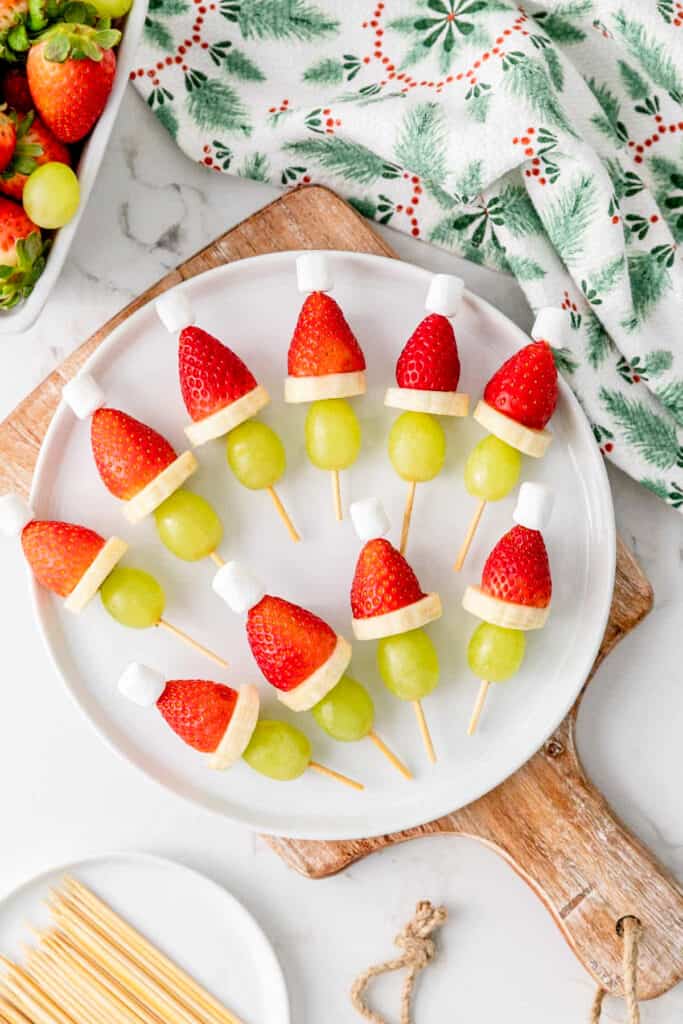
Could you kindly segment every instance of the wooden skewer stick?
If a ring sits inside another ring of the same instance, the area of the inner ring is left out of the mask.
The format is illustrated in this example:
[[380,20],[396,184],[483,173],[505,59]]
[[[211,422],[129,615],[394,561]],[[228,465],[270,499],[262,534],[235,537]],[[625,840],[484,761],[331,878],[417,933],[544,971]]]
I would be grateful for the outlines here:
[[224,560],[217,551],[212,551],[208,557],[220,568],[226,564]]
[[344,784],[356,790],[361,791],[365,789],[364,785],[315,761],[310,761],[308,767],[328,777]]
[[0,1021],[7,1024],[34,1024],[23,1012],[18,1009],[10,1002],[6,998],[0,997]]
[[434,765],[437,759],[432,740],[420,700],[413,700],[412,703],[418,723],[429,761]]
[[482,710],[484,706],[490,684],[490,681],[481,681],[475,704],[473,710],[467,729],[467,734],[471,736],[476,730]]
[[9,991],[11,1002],[16,1004],[18,1008],[38,1024],[75,1024],[72,1018],[65,1013],[42,989],[26,972],[3,956],[0,956],[0,962],[8,969],[8,973],[2,981],[4,989]]
[[[96,1001],[79,990],[68,970],[55,970],[54,965],[50,964],[38,953],[33,951],[28,962],[28,971],[33,978],[54,1001],[68,1012],[77,1024],[88,1024],[88,1020],[102,1016],[103,1011]],[[105,1004],[103,1018],[116,1024],[137,1024],[137,1022],[120,1014],[113,1003]]]
[[279,496],[272,486],[267,489],[279,515],[283,521],[290,537],[295,542],[299,542],[301,538],[296,529]]
[[409,484],[403,518],[399,550],[401,554],[405,554],[412,515],[416,488],[416,481],[411,481]]
[[158,621],[157,625],[163,628],[183,642],[221,667],[228,667],[228,662],[194,639],[185,632],[162,618]]
[[405,765],[372,729],[368,734],[368,738],[372,741],[390,762],[406,779],[410,780],[413,778],[412,774]]
[[453,567],[454,572],[461,571],[467,556],[482,515],[487,503],[486,499],[480,499],[474,514],[471,520],[461,547]]
[[340,484],[340,476],[338,470],[332,470],[331,473],[333,499],[336,521],[343,521],[343,513]]

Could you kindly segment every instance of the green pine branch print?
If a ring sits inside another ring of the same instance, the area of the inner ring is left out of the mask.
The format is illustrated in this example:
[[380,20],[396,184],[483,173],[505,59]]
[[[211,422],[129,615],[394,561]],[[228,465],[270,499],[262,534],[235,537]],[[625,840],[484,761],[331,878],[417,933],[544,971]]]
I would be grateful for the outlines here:
[[157,106],[154,110],[156,117],[174,139],[177,137],[179,126],[178,119],[172,107],[167,103]]
[[173,35],[169,28],[163,22],[146,16],[144,24],[144,37],[146,42],[155,47],[162,50],[167,53],[174,53],[175,49],[175,43]]
[[200,129],[206,129],[249,136],[252,130],[245,107],[234,89],[226,83],[216,79],[210,79],[201,72],[192,71],[185,77],[188,94],[186,103],[189,116]]
[[565,347],[559,348],[555,348],[551,346],[554,360],[557,370],[568,375],[574,374],[579,365],[579,363],[572,354],[571,350]]
[[584,315],[584,323],[586,334],[586,358],[593,369],[598,369],[605,359],[612,348],[612,344],[607,332],[598,318],[591,310]]
[[563,130],[572,136],[576,135],[555,92],[552,82],[544,65],[519,51],[513,51],[504,58],[503,66],[505,73],[503,81],[506,89],[514,97],[525,100],[536,115],[545,122]]
[[671,277],[670,270],[656,251],[636,252],[627,256],[627,265],[631,291],[633,315],[624,321],[623,326],[629,330],[634,330],[644,321],[671,285]]
[[660,469],[669,469],[675,466],[683,467],[683,448],[679,443],[674,425],[637,399],[630,399],[620,392],[601,387],[600,398],[605,408],[622,430],[624,439],[629,444],[648,462]]
[[361,144],[335,136],[326,138],[306,139],[285,144],[285,150],[308,161],[313,161],[326,170],[339,175],[345,180],[369,185],[381,178],[398,178],[402,170],[398,166],[384,159]]
[[508,185],[500,192],[501,208],[501,214],[505,227],[514,237],[541,235],[545,232],[537,212],[524,186]]
[[683,95],[683,80],[674,62],[660,42],[648,32],[645,26],[638,20],[628,17],[622,9],[615,14],[613,19],[617,31],[624,41],[631,55],[654,84],[665,90],[678,102]]
[[327,85],[338,85],[342,83],[344,79],[343,66],[342,61],[332,58],[325,58],[305,69],[302,77],[304,81],[312,84]]
[[427,102],[419,104],[405,115],[400,125],[394,151],[396,159],[403,167],[422,178],[442,186],[447,171],[446,150],[449,130],[442,105]]
[[294,40],[301,42],[308,42],[336,35],[339,29],[338,20],[306,0],[229,0],[221,9],[227,19],[236,22],[244,39]]
[[633,68],[624,61],[618,60],[618,66],[620,75],[623,85],[631,99],[635,101],[645,99],[649,96],[651,89],[649,83]]
[[585,81],[603,111],[603,115],[597,114],[592,115],[591,122],[607,137],[613,139],[618,145],[628,140],[628,131],[620,117],[620,104],[618,99],[606,84],[597,82],[594,78],[589,78]]
[[649,166],[656,184],[655,198],[659,207],[663,214],[675,240],[679,243],[683,242],[683,162],[677,163],[665,157],[656,156],[649,159]]
[[185,0],[150,0],[148,7],[148,13],[156,16],[163,17],[176,16],[186,14],[190,11],[190,4]]
[[671,381],[662,387],[655,390],[655,393],[658,399],[663,405],[679,423],[683,424],[683,380],[678,379]]
[[584,41],[587,34],[566,15],[558,11],[544,11],[531,15],[537,23],[545,31],[548,36],[556,42],[565,45],[575,44]]
[[546,271],[542,266],[530,257],[515,255],[506,250],[506,261],[510,270],[520,282],[524,282],[532,280],[539,280],[546,276]]
[[[594,293],[601,301],[604,296],[614,289],[625,273],[626,269],[625,257],[621,254],[606,262],[601,268],[590,275],[588,282],[588,291]],[[592,303],[596,304],[595,297],[591,298],[587,296]]]
[[562,91],[564,87],[564,73],[560,59],[556,50],[553,46],[549,45],[542,48],[542,54],[548,66],[548,71],[553,85],[558,92]]
[[260,82],[265,81],[265,76],[258,66],[245,54],[231,47],[222,59],[223,66],[228,73],[243,81]]
[[596,192],[593,175],[583,174],[571,184],[561,191],[557,198],[545,209],[543,218],[546,231],[556,249],[567,264],[576,263],[584,254],[584,237],[596,209]]
[[475,159],[468,162],[456,180],[455,185],[455,191],[460,202],[464,204],[470,201],[482,191],[483,187],[482,173],[483,163],[481,159]]
[[255,152],[246,156],[241,167],[237,173],[242,177],[247,178],[264,183],[268,183],[270,172],[270,165],[269,160],[266,154],[259,152]]

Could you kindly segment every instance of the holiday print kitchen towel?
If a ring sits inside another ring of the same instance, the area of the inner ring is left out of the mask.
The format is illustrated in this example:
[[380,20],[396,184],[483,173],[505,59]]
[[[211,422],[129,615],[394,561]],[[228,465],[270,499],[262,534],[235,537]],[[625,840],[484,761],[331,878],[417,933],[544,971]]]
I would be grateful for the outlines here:
[[683,278],[677,245],[683,238],[683,0],[537,0],[519,7],[508,0],[150,0],[144,40],[132,78],[152,110],[188,156],[212,169],[291,187],[308,182],[327,183],[368,216],[478,262],[515,274],[532,307],[561,306],[566,315],[564,336],[553,340],[557,364],[582,403],[603,453],[674,507],[683,509]]

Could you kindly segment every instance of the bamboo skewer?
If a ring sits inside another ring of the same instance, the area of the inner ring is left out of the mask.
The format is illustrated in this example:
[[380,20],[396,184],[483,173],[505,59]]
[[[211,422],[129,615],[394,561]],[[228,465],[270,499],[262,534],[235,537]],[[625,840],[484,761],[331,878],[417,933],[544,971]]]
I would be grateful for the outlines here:
[[414,700],[412,703],[429,761],[434,765],[437,759],[428,725],[424,713],[420,700]]
[[11,1003],[0,995],[0,1021],[9,1024],[33,1024],[33,1022]]
[[410,481],[406,501],[403,518],[399,550],[402,555],[406,552],[408,537],[413,510],[416,488],[416,481]]
[[336,521],[343,521],[343,513],[340,484],[340,476],[338,470],[331,470],[331,476],[333,500]]
[[43,960],[40,955],[34,951],[30,956],[28,963],[29,972],[34,979],[52,999],[67,1010],[77,1024],[89,1024],[92,1012],[109,1024],[131,1024],[130,1018],[121,1017],[112,1006],[103,1008],[94,1000],[82,995],[75,987],[73,979],[65,972],[61,974]]
[[412,780],[413,775],[405,765],[373,730],[368,733],[368,737],[377,747],[397,770],[408,780]]
[[18,1004],[18,1008],[27,1013],[38,1024],[75,1024],[72,1018],[63,1011],[36,983],[24,970],[1,955],[0,962],[8,969],[8,973],[4,978],[2,983],[5,989],[10,991],[10,1001]]
[[158,621],[157,626],[161,627],[187,645],[203,655],[218,665],[225,668],[228,667],[228,662],[197,641],[181,629],[162,618]]
[[220,568],[226,564],[224,560],[217,551],[212,551],[208,557]]
[[454,572],[461,571],[467,556],[482,515],[487,503],[486,499],[480,499],[471,520],[461,547],[453,567]]
[[290,517],[274,487],[270,486],[267,490],[273,502],[280,517],[284,523],[290,537],[295,542],[299,542],[301,539]]
[[315,761],[310,761],[308,767],[329,778],[333,779],[350,787],[361,792],[365,788],[363,784],[331,769]]
[[479,720],[482,711],[485,703],[490,683],[489,681],[481,681],[479,690],[467,730],[468,735],[473,735],[476,730]]

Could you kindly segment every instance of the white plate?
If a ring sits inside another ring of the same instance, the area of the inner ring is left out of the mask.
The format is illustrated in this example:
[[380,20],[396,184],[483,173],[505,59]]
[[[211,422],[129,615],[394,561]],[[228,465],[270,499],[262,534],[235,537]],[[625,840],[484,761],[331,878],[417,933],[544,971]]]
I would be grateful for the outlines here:
[[[316,758],[367,783],[362,795],[310,772],[293,783],[277,783],[257,775],[243,761],[227,774],[211,773],[203,758],[172,734],[155,708],[144,712],[116,694],[117,676],[131,658],[151,663],[177,679],[187,676],[221,679],[220,670],[155,629],[141,633],[117,626],[95,599],[79,618],[64,610],[60,601],[34,585],[38,620],[56,665],[72,695],[104,737],[127,758],[174,792],[256,829],[314,839],[359,837],[412,827],[468,803],[501,782],[535,752],[567,712],[587,675],[603,634],[612,594],[615,557],[613,514],[603,462],[580,407],[564,384],[552,426],[556,438],[545,460],[524,460],[523,478],[544,480],[556,489],[556,506],[547,536],[554,577],[553,613],[546,628],[530,636],[524,669],[506,685],[492,688],[477,736],[469,739],[464,733],[478,685],[466,665],[466,640],[477,622],[459,607],[465,584],[478,580],[486,554],[510,525],[514,495],[488,508],[463,574],[453,574],[451,566],[475,503],[462,484],[463,459],[483,432],[471,419],[442,420],[448,439],[447,465],[435,481],[418,487],[408,554],[425,590],[439,590],[446,606],[443,619],[429,628],[441,658],[442,685],[423,703],[440,761],[429,767],[410,705],[393,698],[381,684],[375,666],[375,642],[355,642],[351,674],[371,688],[377,707],[377,730],[413,768],[417,779],[407,783],[367,740],[354,744],[334,743],[304,714],[295,719],[312,739]],[[271,591],[314,609],[351,640],[349,589],[360,544],[348,519],[338,525],[333,518],[329,479],[307,461],[303,439],[306,406],[285,406],[282,395],[288,341],[301,301],[295,283],[295,254],[283,253],[238,262],[204,274],[185,284],[197,311],[199,323],[236,348],[274,397],[262,418],[281,431],[290,463],[279,490],[305,540],[292,545],[266,494],[243,490],[226,467],[222,440],[197,449],[202,468],[188,485],[212,500],[223,516],[226,532],[221,554],[248,562]],[[46,436],[34,478],[33,499],[36,515],[84,522],[106,535],[118,532],[133,543],[126,561],[156,573],[168,590],[167,616],[229,659],[228,683],[260,682],[266,714],[294,719],[259,675],[246,642],[243,620],[233,615],[211,590],[212,564],[187,564],[174,559],[157,540],[153,519],[131,528],[98,477],[91,455],[88,425],[61,405]],[[421,317],[430,274],[411,265],[371,255],[331,254],[335,291],[365,351],[368,363],[368,394],[353,402],[362,422],[364,445],[358,463],[343,476],[343,501],[381,493],[392,521],[392,539],[397,542],[406,490],[386,456],[386,438],[397,412],[383,408],[384,388],[393,382],[395,361],[404,342]],[[119,327],[89,362],[112,402],[157,427],[182,451],[187,420],[177,381],[176,340],[164,330],[149,304]],[[476,398],[499,362],[528,340],[513,324],[477,297],[467,293],[456,326],[463,371],[460,388]]]
[[145,854],[114,853],[59,867],[33,878],[0,900],[0,952],[22,963],[22,945],[31,942],[27,924],[45,928],[51,919],[44,902],[51,888],[57,886],[67,873],[85,884],[134,927],[247,1024],[290,1024],[288,998],[283,973],[265,934],[244,907],[222,887],[196,871],[169,860]]
[[141,37],[147,10],[147,0],[134,0],[133,6],[126,17],[120,44],[116,50],[117,67],[114,83],[105,107],[92,133],[85,144],[77,167],[80,189],[80,203],[77,212],[68,224],[56,232],[43,272],[28,298],[9,310],[0,310],[0,334],[21,333],[30,328],[42,310],[60,274],[87,204],[108,145]]

